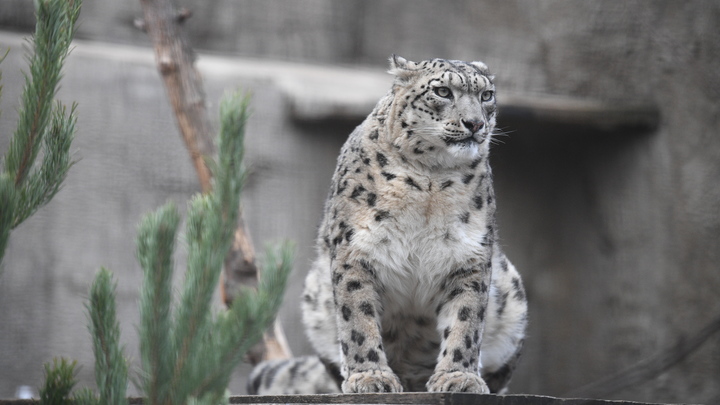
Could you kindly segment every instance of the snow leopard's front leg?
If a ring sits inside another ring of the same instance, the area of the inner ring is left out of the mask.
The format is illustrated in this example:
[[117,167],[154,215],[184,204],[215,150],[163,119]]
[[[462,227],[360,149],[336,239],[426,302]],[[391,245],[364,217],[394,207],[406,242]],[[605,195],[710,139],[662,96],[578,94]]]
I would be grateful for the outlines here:
[[375,269],[369,261],[363,259],[343,260],[339,257],[332,263],[333,277],[333,289],[336,302],[338,333],[342,355],[342,367],[345,378],[341,388],[344,393],[401,392],[402,386],[398,378],[388,365],[382,342],[380,327],[380,315],[381,306],[377,289]]
[[488,387],[479,374],[480,350],[485,318],[485,313],[488,303],[491,262],[454,270],[443,283],[442,288],[443,294],[438,305],[438,329],[442,336],[441,349],[435,369],[426,386],[429,392],[451,391],[458,392],[489,393]]

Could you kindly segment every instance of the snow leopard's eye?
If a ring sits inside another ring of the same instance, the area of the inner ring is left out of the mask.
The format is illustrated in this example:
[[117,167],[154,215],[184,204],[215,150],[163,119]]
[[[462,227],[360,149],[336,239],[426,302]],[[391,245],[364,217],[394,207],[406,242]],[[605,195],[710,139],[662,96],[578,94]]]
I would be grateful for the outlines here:
[[488,101],[492,99],[494,95],[494,92],[491,90],[487,90],[482,93],[481,98],[482,101]]
[[434,90],[435,94],[443,98],[452,98],[452,91],[447,87],[442,86],[444,87],[435,87]]

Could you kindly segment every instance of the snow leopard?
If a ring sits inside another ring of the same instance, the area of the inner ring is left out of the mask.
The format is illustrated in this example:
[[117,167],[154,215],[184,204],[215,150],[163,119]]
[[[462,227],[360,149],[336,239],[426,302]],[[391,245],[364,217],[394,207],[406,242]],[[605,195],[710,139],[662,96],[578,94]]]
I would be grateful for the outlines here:
[[[340,152],[319,230],[316,259],[306,277],[302,303],[304,326],[318,357],[305,357],[260,364],[249,377],[249,394],[286,394],[334,392],[355,393],[418,391],[442,392],[503,393],[521,354],[527,322],[527,299],[520,276],[500,247],[495,216],[497,208],[488,154],[496,125],[497,110],[494,77],[484,63],[437,59],[414,62],[392,55],[389,73],[395,76],[392,87],[363,122],[351,133]],[[301,372],[306,369],[326,373],[322,379]]]

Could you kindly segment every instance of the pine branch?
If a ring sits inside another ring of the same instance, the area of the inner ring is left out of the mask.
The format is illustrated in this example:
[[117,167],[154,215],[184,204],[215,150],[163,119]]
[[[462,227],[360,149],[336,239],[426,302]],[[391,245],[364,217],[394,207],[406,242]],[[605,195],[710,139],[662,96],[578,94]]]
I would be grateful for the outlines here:
[[50,120],[52,111],[52,103],[58,88],[62,68],[69,51],[70,44],[75,32],[75,24],[80,10],[81,0],[43,0],[36,2],[37,19],[33,54],[28,56],[30,63],[30,76],[26,75],[19,115],[18,127],[11,141],[5,163],[5,171],[14,175],[16,188],[23,185],[33,165],[43,140],[43,134]]
[[[27,56],[30,67],[30,74],[25,74],[25,83],[22,96],[17,126],[4,159],[3,169],[0,173],[0,200],[6,208],[0,214],[0,263],[3,257],[10,231],[51,200],[58,191],[71,165],[69,149],[74,136],[76,119],[74,113],[75,105],[67,115],[66,109],[58,104],[53,109],[53,100],[57,91],[63,65],[69,51],[82,1],[78,0],[36,0],[36,31],[31,44],[34,51]],[[42,163],[36,165],[36,159],[42,148],[44,155]]]
[[70,147],[74,137],[76,122],[77,118],[75,114],[76,105],[72,106],[68,116],[65,107],[58,102],[53,113],[52,124],[43,137],[44,145],[44,155],[41,165],[30,174],[26,181],[25,187],[20,189],[19,211],[16,215],[13,227],[17,226],[47,203],[57,194],[70,168],[75,163],[70,160]]
[[[3,87],[1,81],[2,83],[2,72],[0,69],[0,99],[1,99]],[[8,48],[5,53],[1,58],[0,56],[0,63],[2,63],[9,53],[9,48]],[[0,112],[0,117],[1,115],[1,110]]]
[[[209,325],[209,311],[211,300],[222,270],[223,261],[230,247],[237,218],[244,173],[241,166],[244,152],[244,127],[248,117],[248,109],[249,97],[236,93],[221,101],[220,111],[222,124],[219,139],[219,154],[217,163],[210,162],[214,175],[214,184],[212,193],[197,197],[191,202],[188,214],[188,269],[178,311],[175,341],[178,354],[174,375],[174,380],[200,381],[203,377],[203,370],[185,364],[201,364],[205,356],[202,349]],[[181,395],[191,395],[194,387],[185,383],[181,389],[187,391]]]
[[165,403],[171,395],[169,391],[172,374],[172,363],[174,363],[174,352],[171,339],[172,333],[172,315],[171,311],[173,262],[174,243],[180,218],[174,205],[168,204],[153,214],[146,217],[140,225],[137,241],[138,251],[137,256],[144,271],[144,278],[140,295],[140,303],[141,323],[139,328],[140,346],[144,375],[142,379],[144,384],[143,388],[150,404],[158,404]]
[[[201,77],[194,65],[196,56],[181,25],[192,14],[186,9],[177,10],[173,0],[140,0],[143,10],[144,19],[135,24],[147,33],[154,46],[157,66],[164,81],[181,133],[194,164],[203,192],[209,192],[212,187],[211,171],[205,159],[213,154],[214,144],[210,130],[211,126],[205,106],[205,97]],[[232,245],[226,256],[222,283],[220,290],[222,300],[229,308],[243,286],[256,286],[259,274],[255,261],[255,254],[252,241],[246,228],[240,211]],[[292,355],[285,342],[284,334],[278,321],[275,328],[266,331],[264,344],[255,346],[247,357],[254,364],[266,358],[287,358]]]
[[43,387],[40,391],[40,405],[69,405],[72,403],[70,399],[70,394],[73,388],[76,384],[76,370],[77,364],[75,361],[71,362],[63,358],[59,359],[55,358],[52,364],[47,363],[44,365],[45,369],[45,382]]
[[229,311],[218,318],[213,329],[217,332],[218,339],[213,342],[213,347],[208,348],[208,359],[212,359],[212,364],[208,366],[210,372],[206,373],[195,395],[211,392],[221,393],[223,388],[227,387],[232,370],[242,361],[245,353],[258,341],[262,338],[263,331],[272,323],[282,301],[282,296],[279,292],[284,291],[289,273],[292,267],[294,249],[291,243],[286,242],[278,248],[268,247],[266,251],[261,281],[258,290],[244,289]]
[[176,361],[174,368],[172,385],[178,388],[176,393],[181,398],[187,398],[193,390],[193,386],[200,372],[197,367],[203,360],[199,355],[203,342],[209,331],[210,309],[213,293],[219,277],[223,258],[229,244],[227,240],[222,239],[227,223],[223,223],[218,211],[218,206],[208,194],[194,198],[188,211],[187,237],[188,241],[188,267],[177,312],[175,335]]
[[92,390],[88,388],[84,388],[77,391],[73,394],[73,398],[72,405],[104,405],[105,403],[100,401],[100,400]]
[[141,297],[141,315],[140,338],[144,373],[141,378],[149,404],[217,404],[227,400],[227,388],[232,371],[242,359],[244,353],[256,342],[273,319],[279,307],[292,260],[291,249],[288,244],[277,253],[268,251],[267,272],[257,292],[246,291],[246,296],[228,311],[213,318],[211,311],[212,297],[222,270],[222,264],[232,242],[245,172],[242,166],[245,127],[248,117],[249,97],[237,92],[221,102],[221,127],[217,162],[207,161],[214,174],[213,192],[193,198],[189,204],[186,237],[188,248],[187,268],[176,310],[171,310],[172,257],[173,245],[179,219],[173,206],[169,205],[143,220],[138,239],[138,255],[145,273]]
[[219,137],[218,165],[213,165],[214,184],[213,191],[222,207],[223,220],[232,221],[232,226],[228,227],[228,238],[231,239],[239,211],[241,189],[246,177],[246,172],[242,164],[244,157],[244,151],[245,127],[249,117],[249,105],[250,99],[249,95],[241,92],[236,92],[225,96],[221,102],[220,109],[220,117],[221,125]]
[[110,405],[118,405],[127,404],[126,394],[128,373],[128,366],[124,356],[124,352],[120,344],[120,327],[116,317],[116,302],[115,297],[116,283],[113,282],[111,273],[103,268],[97,275],[90,291],[90,301],[86,306],[89,313],[90,323],[88,327],[93,339],[93,350],[95,358],[95,370],[96,382],[100,395],[100,403]]
[[14,181],[12,177],[5,173],[0,173],[0,206],[3,210],[0,210],[0,263],[2,263],[9,236],[15,217],[15,213],[18,207],[18,198],[15,190]]

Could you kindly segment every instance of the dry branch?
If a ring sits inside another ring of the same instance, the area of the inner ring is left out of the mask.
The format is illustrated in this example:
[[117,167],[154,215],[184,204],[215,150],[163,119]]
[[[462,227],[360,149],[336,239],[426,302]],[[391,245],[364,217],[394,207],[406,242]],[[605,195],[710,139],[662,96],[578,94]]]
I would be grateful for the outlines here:
[[203,192],[209,191],[211,186],[211,175],[203,156],[212,156],[214,152],[213,132],[205,106],[205,95],[200,74],[194,67],[195,54],[178,22],[178,15],[170,0],[141,0],[144,14],[144,27],[153,43],[158,68],[163,79],[177,120],[179,128],[196,169]]
[[674,345],[615,374],[603,379],[584,386],[567,393],[565,397],[587,397],[602,398],[616,394],[630,387],[636,386],[654,378],[674,366],[701,347],[707,340],[720,330],[720,317],[717,317],[703,328],[690,337],[681,337]]
[[[179,26],[193,14],[187,9],[177,10],[171,0],[140,0],[143,10],[144,20],[135,24],[148,34],[153,44],[158,69],[162,77],[182,135],[196,170],[203,192],[208,192],[211,188],[211,173],[204,158],[215,154],[212,126],[206,110],[205,97],[201,76],[194,66],[196,56],[184,32]],[[258,275],[253,245],[240,214],[234,242],[225,260],[224,276],[221,287],[221,294],[223,301],[227,306],[231,305],[241,285],[256,287]],[[290,357],[290,352],[280,325],[277,320],[274,328],[265,333],[264,344],[257,345],[248,355],[249,361],[254,364],[265,359]]]

